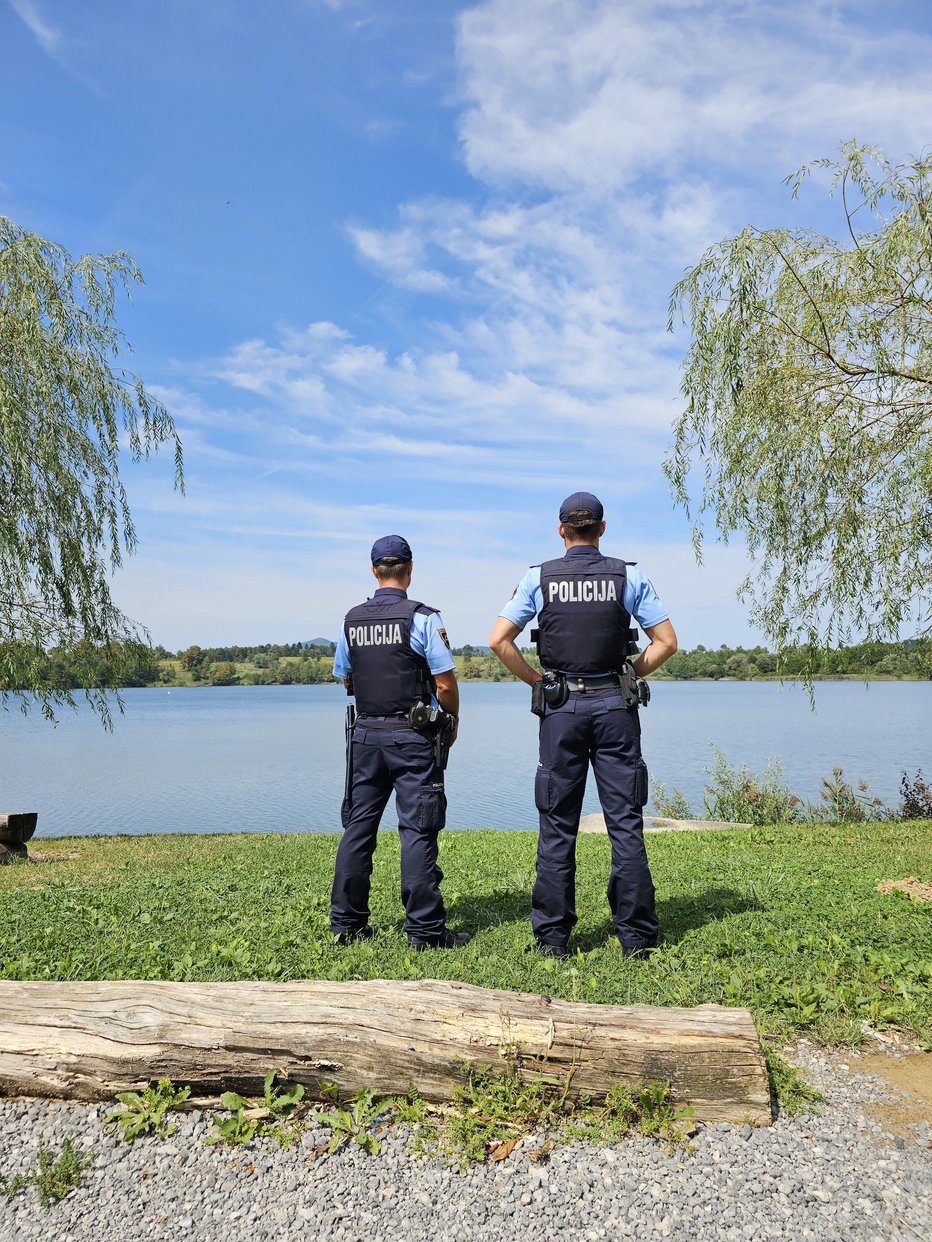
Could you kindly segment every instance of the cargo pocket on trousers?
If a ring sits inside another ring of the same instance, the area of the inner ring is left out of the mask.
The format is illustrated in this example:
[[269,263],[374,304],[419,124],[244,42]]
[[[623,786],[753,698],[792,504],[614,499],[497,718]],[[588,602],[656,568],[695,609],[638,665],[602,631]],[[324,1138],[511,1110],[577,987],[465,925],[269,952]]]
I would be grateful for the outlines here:
[[641,808],[647,805],[649,793],[649,781],[647,765],[641,757],[637,762],[635,777],[635,804]]
[[417,825],[420,830],[433,833],[439,832],[445,825],[447,802],[445,791],[442,787],[422,790],[418,793]]
[[537,811],[545,813],[551,809],[551,798],[552,780],[550,770],[539,765],[535,777],[535,803]]

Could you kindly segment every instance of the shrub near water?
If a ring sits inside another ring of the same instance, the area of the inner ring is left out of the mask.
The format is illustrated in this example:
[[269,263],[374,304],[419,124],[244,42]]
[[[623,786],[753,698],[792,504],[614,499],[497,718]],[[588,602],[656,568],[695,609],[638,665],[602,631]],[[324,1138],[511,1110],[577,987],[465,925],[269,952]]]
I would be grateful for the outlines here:
[[905,819],[932,819],[932,786],[923,777],[922,769],[918,769],[915,777],[911,781],[905,771],[902,771],[900,788],[901,794],[901,816]]
[[[823,778],[819,804],[807,804],[783,782],[781,764],[775,759],[770,760],[762,777],[744,765],[735,766],[713,745],[715,764],[705,769],[711,783],[706,786],[704,811],[707,818],[727,822],[765,826],[769,824],[799,822],[860,822],[899,819],[911,820],[932,818],[932,787],[924,781],[921,769],[911,781],[904,770],[901,780],[901,803],[898,809],[886,806],[882,799],[871,794],[867,781],[858,780],[855,787],[846,780],[841,766],[834,767],[831,776]],[[652,805],[659,816],[675,819],[695,819],[689,799],[676,787],[669,793],[661,781],[653,781]]]
[[823,778],[820,796],[822,803],[820,807],[809,806],[812,819],[823,819],[829,822],[859,822],[892,818],[891,813],[880,798],[871,795],[866,781],[858,781],[856,790],[846,781],[841,767],[834,767],[831,778]]
[[705,807],[707,817],[713,820],[762,826],[799,821],[804,817],[804,804],[783,782],[780,761],[772,758],[769,762],[761,779],[745,765],[735,768],[713,744],[714,766],[707,770],[711,782],[706,786]]

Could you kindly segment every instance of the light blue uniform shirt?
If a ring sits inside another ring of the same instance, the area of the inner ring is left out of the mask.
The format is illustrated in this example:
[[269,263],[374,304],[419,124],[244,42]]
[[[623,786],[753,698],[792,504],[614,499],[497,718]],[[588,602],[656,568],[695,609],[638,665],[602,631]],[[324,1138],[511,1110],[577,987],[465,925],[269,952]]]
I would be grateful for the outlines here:
[[[425,657],[432,674],[443,673],[454,669],[455,663],[450,650],[440,633],[445,630],[439,613],[424,614],[417,612],[412,617],[410,636],[410,647],[418,654]],[[341,680],[349,677],[352,671],[350,656],[344,628],[342,626],[334,657],[333,676]],[[407,593],[397,588],[378,588],[373,598],[377,598],[383,590],[391,590],[403,598],[407,598]]]
[[[626,570],[626,581],[623,599],[624,607],[643,629],[654,626],[667,619],[668,615],[650,581],[636,565],[627,565]],[[543,605],[543,596],[540,583],[541,577],[541,566],[534,566],[529,569],[519,584],[512,598],[501,611],[500,615],[522,629],[538,615]]]

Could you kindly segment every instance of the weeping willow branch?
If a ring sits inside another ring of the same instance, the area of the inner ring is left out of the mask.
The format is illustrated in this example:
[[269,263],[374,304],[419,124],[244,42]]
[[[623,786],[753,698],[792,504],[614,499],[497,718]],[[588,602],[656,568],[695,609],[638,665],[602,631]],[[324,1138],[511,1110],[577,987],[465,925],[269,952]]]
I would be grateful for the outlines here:
[[[136,547],[136,533],[119,470],[121,451],[137,462],[167,443],[174,447],[176,486],[183,489],[182,447],[169,412],[120,361],[130,346],[115,322],[116,298],[143,282],[138,268],[126,253],[72,258],[65,250],[0,216],[0,627],[0,702],[15,696],[24,708],[36,701],[49,719],[55,706],[73,703],[70,689],[50,684],[43,672],[49,647],[78,652],[85,647],[145,643],[146,632],[117,608],[110,595],[110,575]],[[105,686],[87,681],[81,688],[106,725],[110,719]]]
[[907,618],[918,610],[928,633],[932,555],[932,243],[928,199],[932,183],[932,158],[892,165],[879,150],[846,143],[837,160],[821,160],[788,178],[794,197],[814,170],[831,175],[830,192],[838,191],[847,239],[843,243],[806,229],[746,230],[711,247],[671,292],[669,326],[684,322],[692,337],[683,367],[684,410],[677,421],[665,469],[675,498],[692,516],[694,545],[700,553],[709,524],[719,539],[742,536],[757,567],[743,585],[752,618],[775,644],[896,638]]

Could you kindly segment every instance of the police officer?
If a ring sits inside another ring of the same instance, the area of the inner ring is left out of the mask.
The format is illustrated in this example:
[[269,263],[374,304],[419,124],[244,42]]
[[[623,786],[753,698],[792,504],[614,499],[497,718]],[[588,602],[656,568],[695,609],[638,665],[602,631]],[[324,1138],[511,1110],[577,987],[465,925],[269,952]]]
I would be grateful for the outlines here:
[[373,937],[374,929],[368,925],[370,882],[379,821],[393,789],[396,795],[401,851],[401,892],[406,911],[405,929],[412,949],[459,947],[471,937],[448,929],[439,885],[443,877],[438,862],[438,833],[445,825],[446,801],[443,772],[436,767],[430,737],[409,725],[409,711],[415,704],[439,705],[454,717],[454,741],[459,698],[453,659],[439,612],[407,596],[413,569],[411,546],[399,535],[378,538],[371,549],[372,571],[379,584],[374,596],[347,613],[334,658],[334,676],[351,682],[359,713],[352,740],[352,767],[342,808],[343,834],[337,854],[331,904],[331,927],[339,946]]
[[[539,949],[553,958],[567,958],[569,936],[577,920],[575,905],[575,846],[588,768],[591,761],[611,843],[612,862],[607,894],[616,934],[626,957],[643,957],[656,945],[659,927],[655,911],[654,890],[644,845],[642,808],[647,799],[647,772],[640,751],[640,727],[628,654],[630,621],[633,616],[652,641],[632,664],[638,678],[658,669],[677,649],[676,634],[649,580],[632,564],[602,555],[598,544],[605,530],[602,503],[590,493],[577,492],[562,502],[558,529],[566,550],[563,557],[530,569],[497,619],[489,643],[507,669],[534,688],[542,678],[524,659],[514,641],[530,620],[539,615],[539,651],[543,668],[563,677],[549,678],[531,694],[540,720],[540,759],[534,787],[540,825],[536,877],[532,902],[532,926]],[[550,702],[538,707],[547,683]]]

